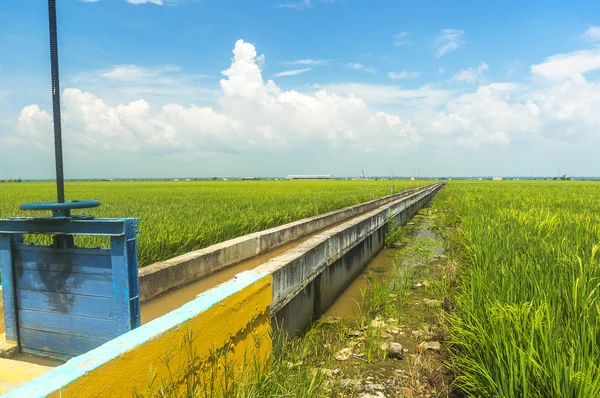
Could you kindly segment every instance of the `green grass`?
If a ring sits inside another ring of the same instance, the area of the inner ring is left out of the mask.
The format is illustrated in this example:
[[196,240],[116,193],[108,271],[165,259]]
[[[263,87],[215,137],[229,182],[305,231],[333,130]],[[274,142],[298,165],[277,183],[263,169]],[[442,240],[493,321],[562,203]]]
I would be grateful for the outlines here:
[[[75,212],[79,214],[90,214],[97,217],[141,217],[141,230],[138,253],[140,266],[144,266],[239,236],[277,226],[300,219],[320,214],[390,194],[392,184],[388,181],[369,181],[368,196],[364,181],[232,181],[220,182],[74,182],[66,184],[67,199],[100,199],[102,204],[101,208]],[[54,183],[5,183],[0,185],[0,217],[32,216],[44,214],[37,212],[23,212],[18,209],[20,203],[55,201]],[[395,192],[418,185],[424,185],[425,181],[411,182],[395,181]],[[105,241],[77,241],[79,245],[104,246]]]
[[455,216],[450,222],[459,226],[457,238],[461,261],[456,310],[449,318],[449,334],[453,349],[455,366],[459,376],[455,384],[470,396],[505,397],[600,397],[600,256],[597,252],[600,244],[600,184],[589,182],[560,182],[451,182],[447,188],[448,209]]

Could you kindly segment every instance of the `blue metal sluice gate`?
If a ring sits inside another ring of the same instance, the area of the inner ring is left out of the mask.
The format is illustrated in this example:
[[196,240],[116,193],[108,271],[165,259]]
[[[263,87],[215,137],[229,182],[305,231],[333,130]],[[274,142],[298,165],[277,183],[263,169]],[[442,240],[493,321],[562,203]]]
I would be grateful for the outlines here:
[[[98,201],[73,202],[23,205],[22,209],[32,210],[53,209],[54,217],[0,219],[0,266],[2,270],[6,339],[18,342],[21,352],[61,360],[82,354],[140,325],[140,313],[136,239],[138,219],[95,219],[86,216],[70,217],[70,209],[98,206]],[[110,236],[110,249],[76,247],[73,242],[73,235]],[[23,243],[23,234],[53,234],[53,243],[50,247]]]
[[[5,322],[6,341],[16,341],[21,352],[61,360],[82,354],[140,325],[140,313],[136,239],[138,218],[97,219],[87,216],[71,216],[71,210],[99,207],[100,201],[65,201],[62,136],[56,0],[48,0],[53,119],[57,202],[23,204],[21,210],[51,210],[53,217],[0,219],[0,268],[2,272],[2,293]],[[74,235],[110,236],[110,249],[76,247],[74,243]],[[52,244],[48,246],[24,244],[24,236],[28,234],[52,235]]]

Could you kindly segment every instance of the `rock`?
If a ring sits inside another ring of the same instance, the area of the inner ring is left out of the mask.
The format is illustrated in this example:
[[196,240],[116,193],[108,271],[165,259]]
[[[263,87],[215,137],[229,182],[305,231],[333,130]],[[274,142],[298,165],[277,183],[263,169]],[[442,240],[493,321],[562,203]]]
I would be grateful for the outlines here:
[[377,317],[371,321],[370,326],[376,328],[380,328],[385,326],[385,322],[380,319],[381,318]]
[[353,337],[358,337],[362,336],[362,331],[358,330],[355,330],[350,332],[349,331],[348,336]]
[[360,398],[383,398],[387,397],[382,393],[383,392],[377,391],[373,393],[375,394],[365,393],[360,396]]
[[382,332],[380,335],[380,337],[385,339],[389,339],[393,338],[393,336],[385,332]]
[[390,342],[387,348],[387,356],[390,358],[399,359],[403,359],[404,357],[404,350],[401,344],[394,342]]
[[395,324],[399,321],[397,319],[393,318],[388,318],[387,321],[387,323],[391,324]]
[[365,355],[365,353],[364,352],[361,352],[357,353],[353,355],[355,358],[359,358],[359,359],[364,357]]
[[386,333],[388,333],[394,335],[398,335],[400,333],[400,329],[394,326],[390,326],[387,330],[386,328]]
[[426,342],[425,345],[426,350],[437,351],[439,352],[441,348],[441,346],[440,342],[436,341],[432,341],[430,342]]
[[436,307],[441,306],[441,301],[439,300],[430,299],[424,298],[423,301],[426,305],[432,307]]
[[417,352],[421,353],[425,353],[427,351],[434,351],[439,352],[441,348],[441,344],[437,341],[433,341],[431,342],[423,342],[419,344],[416,348]]
[[357,389],[357,390],[362,388],[362,385],[360,380],[346,379],[341,379],[339,385],[344,389]]
[[352,355],[352,348],[348,347],[346,347],[338,352],[335,357],[338,361],[344,361],[349,359]]
[[423,284],[419,282],[420,283],[415,284],[413,287],[414,289],[415,287],[415,289],[423,286]]
[[364,390],[369,392],[378,391],[384,391],[385,389],[385,387],[383,385],[379,384],[366,384]]
[[387,351],[389,347],[389,344],[387,343],[382,343],[380,346],[381,350],[383,351]]

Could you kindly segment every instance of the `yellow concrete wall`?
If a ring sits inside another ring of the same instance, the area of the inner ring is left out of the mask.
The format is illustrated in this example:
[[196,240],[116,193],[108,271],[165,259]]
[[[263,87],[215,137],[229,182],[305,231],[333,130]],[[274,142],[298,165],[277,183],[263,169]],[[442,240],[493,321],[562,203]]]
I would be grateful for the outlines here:
[[[210,368],[211,355],[227,346],[227,356],[221,357],[216,373],[222,375],[225,358],[238,375],[247,357],[251,361],[259,358],[264,361],[271,351],[269,308],[272,296],[271,276],[268,275],[233,294],[178,327],[166,331],[158,337],[148,341],[99,367],[49,396],[54,397],[131,397],[134,389],[149,396],[160,386],[177,386],[178,392],[174,395],[185,395],[185,375],[190,363],[200,377],[208,373],[202,368]],[[161,362],[168,358],[169,368]]]
[[3,292],[0,289],[0,334],[5,332],[4,316],[3,301],[1,292]]

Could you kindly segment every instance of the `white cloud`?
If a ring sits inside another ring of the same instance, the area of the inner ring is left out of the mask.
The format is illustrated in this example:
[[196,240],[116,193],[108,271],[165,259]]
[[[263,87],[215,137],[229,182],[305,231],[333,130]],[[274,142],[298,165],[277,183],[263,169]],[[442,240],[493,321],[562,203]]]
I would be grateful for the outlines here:
[[302,60],[280,62],[281,64],[286,65],[328,65],[330,61],[324,60],[300,59]]
[[275,74],[276,77],[291,76],[298,75],[312,70],[312,68],[302,68],[304,69],[289,70],[280,72]]
[[308,8],[314,5],[315,2],[328,3],[333,3],[337,1],[338,0],[302,0],[302,1],[295,3],[290,3],[278,4],[277,6],[278,8],[299,9],[303,9]]
[[600,69],[600,49],[589,49],[563,54],[559,54],[549,57],[542,64],[531,65],[531,72],[536,75],[549,79],[565,79],[570,77],[575,74],[584,74],[593,70]]
[[510,94],[521,89],[517,84],[491,84],[484,86],[480,86],[475,93],[464,94],[451,100],[444,111],[438,113],[436,117],[431,119],[429,131],[441,134],[453,134],[458,143],[474,147],[484,144],[509,144],[511,135],[517,133],[535,133],[539,131],[539,110],[536,104],[531,101],[520,102],[511,100]]
[[412,44],[412,43],[408,38],[410,34],[410,33],[405,31],[399,34],[395,35],[394,39],[395,39],[394,45],[399,47],[402,46]]
[[160,5],[164,5],[163,0],[124,0],[128,3],[136,5],[141,4],[147,4],[145,3]]
[[316,87],[330,91],[340,95],[348,95],[360,98],[370,104],[395,104],[413,107],[428,107],[440,105],[446,103],[453,93],[451,90],[438,89],[431,85],[425,85],[415,89],[405,89],[395,86],[367,84],[351,83],[343,83],[341,84],[330,84]]
[[392,71],[388,73],[388,77],[395,80],[400,79],[410,79],[419,77],[422,74],[419,72],[414,72],[416,71],[411,72],[404,70],[400,71],[402,72],[398,72]]
[[464,31],[460,30],[452,29],[443,29],[440,33],[435,39],[434,44],[435,56],[439,58],[459,48],[463,43]]
[[173,65],[168,65],[151,68],[135,65],[119,65],[100,73],[101,76],[107,79],[125,81],[138,81],[151,78],[154,78],[160,75],[171,72],[179,72],[180,68]]
[[[258,63],[257,49],[251,44],[239,39],[233,51],[234,56],[229,68],[221,74],[219,108],[193,105],[185,106],[172,103],[155,108],[144,99],[113,105],[93,94],[80,89],[68,88],[63,92],[65,142],[90,156],[101,156],[104,151],[138,152],[146,154],[194,153],[201,150],[211,152],[282,150],[316,144],[326,147],[349,147],[359,151],[370,151],[382,147],[403,147],[417,144],[421,139],[411,124],[392,114],[371,110],[364,101],[353,96],[342,96],[323,89],[310,94],[282,90],[271,80],[264,82]],[[23,108],[19,122],[21,140],[34,139],[49,127],[50,115],[36,105]]]
[[488,66],[484,61],[475,69],[471,67],[467,69],[462,69],[452,78],[457,81],[461,81],[470,83],[474,83],[483,77],[483,73],[488,70]]
[[444,68],[439,67],[438,69],[438,73],[441,74],[443,74],[445,70],[444,69]]
[[346,63],[348,64],[344,64],[348,67],[355,70],[361,70],[370,73],[375,73],[376,71],[375,69],[371,67],[367,67],[364,65],[360,63]]
[[600,26],[591,26],[582,36],[583,39],[591,41],[600,41]]

